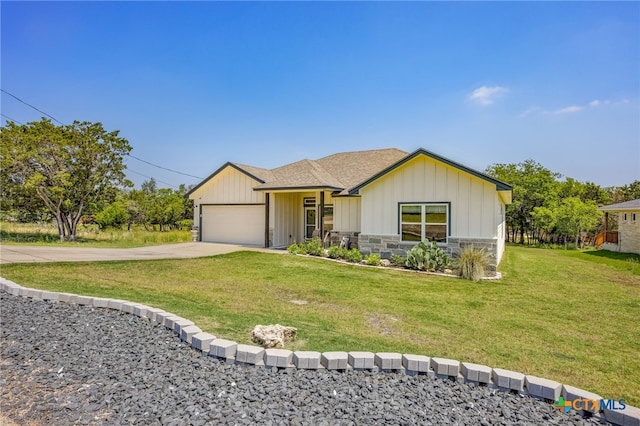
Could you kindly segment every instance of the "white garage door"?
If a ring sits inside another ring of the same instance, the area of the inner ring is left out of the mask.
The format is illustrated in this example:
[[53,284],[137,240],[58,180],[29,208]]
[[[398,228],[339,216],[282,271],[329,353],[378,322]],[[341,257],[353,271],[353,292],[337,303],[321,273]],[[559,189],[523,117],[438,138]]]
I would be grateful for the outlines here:
[[236,205],[232,206],[202,206],[202,241],[241,244],[264,245],[265,237],[265,207],[262,205]]

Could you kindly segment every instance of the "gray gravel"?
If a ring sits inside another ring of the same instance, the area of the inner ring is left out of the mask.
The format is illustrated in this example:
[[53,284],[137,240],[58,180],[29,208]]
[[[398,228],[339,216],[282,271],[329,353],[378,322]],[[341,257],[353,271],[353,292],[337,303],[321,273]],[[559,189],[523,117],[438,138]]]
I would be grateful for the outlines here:
[[167,330],[135,316],[114,311],[54,302],[37,301],[0,293],[0,402],[1,413],[19,424],[141,424],[158,425],[251,424],[348,425],[352,424],[443,425],[530,425],[599,424],[595,419],[584,419],[576,414],[563,415],[549,404],[532,398],[424,376],[410,377],[400,374],[383,373],[282,370],[226,364],[192,349]]

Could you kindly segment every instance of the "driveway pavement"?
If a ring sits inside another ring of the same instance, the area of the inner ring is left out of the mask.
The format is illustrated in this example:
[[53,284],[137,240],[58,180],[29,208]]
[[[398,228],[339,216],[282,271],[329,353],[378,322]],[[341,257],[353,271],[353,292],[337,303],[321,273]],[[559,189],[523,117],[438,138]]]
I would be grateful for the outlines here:
[[50,262],[108,261],[113,260],[136,260],[182,258],[192,258],[210,256],[245,250],[277,253],[281,251],[261,248],[256,246],[244,246],[227,244],[192,242],[193,243],[185,243],[144,247],[124,249],[110,248],[66,247],[30,246],[10,245],[0,245],[0,264],[19,263]]

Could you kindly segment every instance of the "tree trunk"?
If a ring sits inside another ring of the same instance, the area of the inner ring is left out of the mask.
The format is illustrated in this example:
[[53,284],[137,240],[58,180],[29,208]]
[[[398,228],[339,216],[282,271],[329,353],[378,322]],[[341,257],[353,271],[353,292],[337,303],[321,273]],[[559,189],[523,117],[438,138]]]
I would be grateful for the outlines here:
[[62,243],[65,239],[64,224],[60,212],[57,212],[55,215],[59,235],[59,239]]

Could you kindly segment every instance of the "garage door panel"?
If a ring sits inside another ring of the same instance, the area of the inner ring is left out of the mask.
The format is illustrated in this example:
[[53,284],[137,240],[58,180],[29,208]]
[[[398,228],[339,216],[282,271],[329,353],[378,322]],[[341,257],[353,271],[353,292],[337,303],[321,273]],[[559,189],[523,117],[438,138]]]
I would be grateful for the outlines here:
[[265,219],[265,213],[263,205],[236,205],[232,206],[202,206],[202,240],[208,242],[215,242],[241,244],[264,245]]

